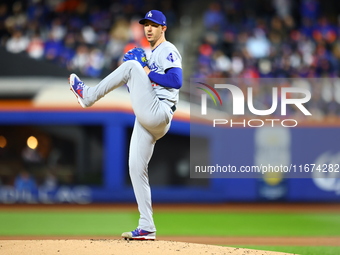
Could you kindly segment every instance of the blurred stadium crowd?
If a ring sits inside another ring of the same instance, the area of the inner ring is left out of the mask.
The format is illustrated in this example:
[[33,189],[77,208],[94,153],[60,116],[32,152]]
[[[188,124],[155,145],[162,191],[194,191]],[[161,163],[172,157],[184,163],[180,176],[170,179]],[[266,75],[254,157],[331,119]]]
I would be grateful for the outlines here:
[[204,23],[204,33],[202,42],[199,47],[199,58],[196,76],[229,77],[250,77],[254,78],[279,77],[338,77],[340,73],[340,18],[339,14],[340,4],[336,1],[303,0],[297,1],[289,0],[247,1],[231,0],[210,3],[209,8],[203,15]]
[[144,40],[143,30],[138,21],[148,10],[158,8],[162,9],[166,15],[170,25],[176,21],[176,14],[172,0],[161,1],[149,0],[118,0],[114,1],[104,0],[99,1],[69,0],[30,0],[26,1],[0,1],[0,46],[4,46],[10,53],[23,53],[34,59],[50,61],[74,71],[78,71],[83,75],[94,77],[102,77],[116,67],[124,52],[135,46],[147,47],[148,43]]
[[[308,103],[314,119],[322,119],[326,116],[336,117],[340,116],[340,85],[337,79],[340,75],[340,1],[300,0],[257,0],[253,1],[231,0],[210,2],[209,7],[203,14],[204,31],[198,49],[198,59],[193,77],[200,78],[277,78],[285,80],[273,82],[282,86],[302,86],[312,92],[312,100]],[[258,103],[264,103],[264,109],[270,108],[271,104],[268,100],[268,88],[262,84],[257,91]],[[289,116],[298,113],[297,109],[291,109]],[[293,81],[285,78],[305,79],[300,82]],[[311,78],[323,78],[318,80],[311,80]],[[231,108],[230,104],[227,108]]]
[[[340,70],[340,20],[337,13],[340,9],[340,4],[332,0],[323,5],[331,5],[328,9],[322,8],[321,0],[257,0],[253,1],[239,0],[229,0],[227,1],[211,1],[208,9],[202,14],[204,26],[203,40],[199,47],[195,77],[287,77],[338,77]],[[45,59],[66,67],[71,70],[79,70],[85,75],[99,77],[103,69],[112,70],[125,51],[132,46],[148,47],[138,20],[150,9],[160,8],[166,15],[170,26],[176,23],[179,16],[175,0],[158,1],[152,0],[124,0],[108,1],[60,0],[30,0],[28,1],[0,1],[0,45],[5,47],[10,52],[15,53],[26,52],[29,57],[36,59]]]
[[[199,41],[197,49],[193,50],[196,60],[192,66],[185,66],[190,77],[201,78],[338,78],[340,74],[340,2],[336,0],[323,1],[319,0],[223,0],[219,1],[194,1],[197,6],[209,6],[198,16],[202,21],[203,27],[195,37]],[[178,25],[183,11],[178,0],[157,1],[153,0],[103,0],[99,1],[69,0],[38,0],[20,1],[0,0],[0,45],[12,53],[27,54],[30,58],[52,62],[85,76],[102,78],[119,65],[123,54],[133,47],[142,47],[148,50],[148,43],[144,37],[143,30],[138,21],[149,9],[161,9],[165,14],[172,31]],[[340,84],[334,80],[329,81],[321,80],[316,87],[310,83],[306,86],[311,89],[313,96],[312,106],[315,110],[313,116],[319,118],[327,115],[340,116]],[[189,89],[185,81],[183,91],[188,93]],[[259,93],[266,93],[267,89],[260,89]],[[191,26],[200,26],[194,22]]]

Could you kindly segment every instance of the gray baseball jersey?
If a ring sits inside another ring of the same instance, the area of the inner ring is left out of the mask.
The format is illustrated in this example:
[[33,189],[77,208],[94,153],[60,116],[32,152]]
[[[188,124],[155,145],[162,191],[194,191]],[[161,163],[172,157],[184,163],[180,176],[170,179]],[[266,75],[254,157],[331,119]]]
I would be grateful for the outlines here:
[[[172,43],[166,41],[162,43],[157,47],[153,50],[149,60],[148,61],[148,65],[150,70],[160,74],[164,74],[167,69],[174,67],[182,68],[181,64],[182,60],[181,56],[177,49]],[[159,98],[165,98],[177,105],[178,99],[178,94],[179,90],[171,88],[164,87],[154,83],[152,85],[156,93]]]

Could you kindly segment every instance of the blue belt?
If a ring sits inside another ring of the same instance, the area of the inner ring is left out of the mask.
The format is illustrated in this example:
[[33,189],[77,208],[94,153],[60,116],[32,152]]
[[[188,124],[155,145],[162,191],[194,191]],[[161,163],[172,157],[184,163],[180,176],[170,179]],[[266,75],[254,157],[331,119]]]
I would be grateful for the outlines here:
[[[176,108],[175,103],[171,108],[171,109],[174,113],[176,110]],[[160,101],[167,100],[166,98],[159,98]]]

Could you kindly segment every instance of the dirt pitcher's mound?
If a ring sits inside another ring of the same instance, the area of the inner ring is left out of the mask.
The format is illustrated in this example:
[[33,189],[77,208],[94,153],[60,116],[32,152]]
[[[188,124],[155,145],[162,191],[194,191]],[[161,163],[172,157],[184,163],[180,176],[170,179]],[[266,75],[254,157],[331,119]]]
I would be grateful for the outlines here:
[[116,255],[146,254],[154,255],[184,255],[197,255],[201,254],[208,255],[214,254],[243,255],[283,255],[288,253],[275,252],[254,250],[238,248],[225,247],[209,245],[169,241],[126,241],[121,239],[117,240],[98,239],[84,240],[69,240],[0,240],[0,254],[5,255],[18,255],[16,254],[26,255],[30,254],[35,255]]

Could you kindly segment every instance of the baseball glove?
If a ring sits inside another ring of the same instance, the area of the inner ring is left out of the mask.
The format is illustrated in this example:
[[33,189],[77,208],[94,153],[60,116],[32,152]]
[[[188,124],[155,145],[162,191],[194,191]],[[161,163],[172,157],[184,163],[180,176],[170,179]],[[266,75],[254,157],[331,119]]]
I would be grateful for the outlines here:
[[147,66],[147,60],[145,52],[142,48],[134,48],[130,50],[124,55],[123,61],[125,62],[129,60],[137,60],[141,65],[143,67]]

